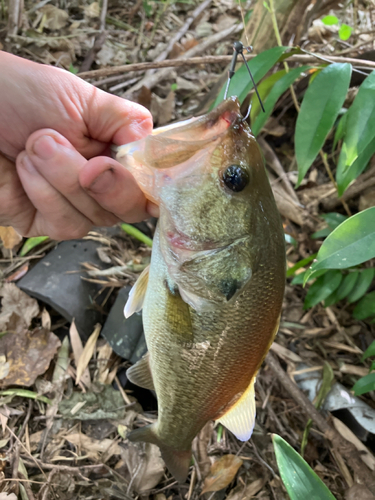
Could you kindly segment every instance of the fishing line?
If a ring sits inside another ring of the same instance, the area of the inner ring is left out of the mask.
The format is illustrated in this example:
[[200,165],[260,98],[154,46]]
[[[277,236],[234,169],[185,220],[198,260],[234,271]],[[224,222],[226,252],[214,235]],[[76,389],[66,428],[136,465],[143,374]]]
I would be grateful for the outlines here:
[[[257,96],[261,107],[262,111],[265,112],[265,110],[257,88],[257,87],[250,69],[243,52],[245,48],[249,54],[253,51],[251,46],[246,47],[239,41],[233,43],[233,49],[234,51],[232,59],[228,72],[228,79],[224,95],[224,101],[227,97],[231,80],[235,73],[235,68],[238,56],[241,55],[244,63],[248,71],[250,78],[252,82]],[[251,104],[250,102],[248,110],[246,115],[242,121],[245,121],[248,117],[250,113],[251,109]]]

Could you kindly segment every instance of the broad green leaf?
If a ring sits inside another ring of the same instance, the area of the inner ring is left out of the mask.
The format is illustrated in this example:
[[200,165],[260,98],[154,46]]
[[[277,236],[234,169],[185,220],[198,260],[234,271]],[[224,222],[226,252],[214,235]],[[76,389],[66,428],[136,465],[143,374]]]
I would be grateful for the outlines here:
[[371,158],[375,152],[375,137],[365,148],[358,156],[349,169],[344,173],[338,169],[336,175],[336,179],[338,184],[339,192],[344,192],[351,183],[354,180],[364,171],[368,164]]
[[324,300],[332,294],[339,286],[341,282],[343,277],[341,272],[337,270],[330,270],[323,275],[318,278],[310,287],[307,293],[304,303],[304,309],[310,308],[316,305],[320,302]]
[[363,320],[375,316],[375,290],[365,295],[358,303],[354,309],[353,313],[353,317],[359,320]]
[[361,378],[357,381],[353,387],[354,392],[356,396],[366,393],[370,391],[375,390],[375,372],[367,375]]
[[352,31],[353,28],[349,26],[346,24],[342,24],[339,29],[339,30],[338,34],[340,39],[344,41],[348,40],[350,38]]
[[[281,79],[286,73],[286,69],[284,69],[274,73],[270,75],[261,82],[257,87],[258,91],[264,105],[266,98],[277,81]],[[255,93],[252,97],[251,102],[250,123],[253,124],[256,118],[261,111],[261,107],[257,96]]]
[[326,239],[323,243],[318,253],[316,262],[311,267],[307,276],[309,276],[315,271],[322,269],[343,269],[355,266],[375,257],[375,207],[371,207],[351,217],[338,226]]
[[286,488],[291,500],[335,500],[335,498],[323,482],[307,463],[284,439],[274,433],[272,436],[277,463],[280,473],[281,478]]
[[338,213],[327,213],[320,216],[327,222],[328,226],[329,227],[323,229],[316,232],[311,235],[311,238],[316,239],[322,238],[327,236],[337,227],[345,220],[349,217],[346,216]]
[[309,66],[304,66],[297,68],[293,69],[286,74],[275,83],[264,102],[265,113],[260,113],[251,127],[253,134],[257,136],[271,114],[276,103],[280,97],[294,82],[301,74],[303,72],[309,69]]
[[32,237],[27,239],[22,247],[20,251],[20,256],[24,256],[31,250],[38,245],[45,241],[50,237],[47,236],[40,236],[36,237]]
[[339,187],[338,191],[340,196],[344,193],[345,187],[342,183],[342,179],[349,174],[349,170],[359,156],[373,140],[375,136],[375,69],[364,81],[360,87],[352,105],[348,111],[347,128],[341,151],[339,158],[337,170],[337,180]]
[[337,17],[332,15],[326,15],[322,20],[323,24],[327,25],[328,26],[334,25],[338,24],[339,21]]
[[330,306],[338,302],[348,296],[353,289],[358,278],[360,274],[358,271],[347,274],[343,279],[340,285],[324,302],[325,307]]
[[341,109],[345,110],[344,114],[339,118],[335,132],[332,148],[333,152],[336,148],[338,141],[340,141],[344,136],[346,132],[347,116],[348,114],[346,108]]
[[361,361],[363,361],[369,357],[374,356],[375,356],[375,339],[366,350],[363,355],[361,359]]
[[[309,271],[306,271],[296,275],[293,279],[291,283],[293,285],[304,285],[309,279],[306,282],[305,279],[306,273]],[[311,279],[315,279],[321,276],[327,272],[327,270],[323,270],[315,272]]]
[[349,86],[352,68],[350,64],[335,63],[323,69],[308,88],[305,94],[297,120],[295,136],[295,150],[299,174],[297,186],[299,185],[322,147],[328,134],[335,122],[345,100],[346,94]]
[[[280,57],[289,47],[274,47],[257,55],[255,58],[248,62],[251,72],[256,83],[258,83],[276,63]],[[228,96],[237,96],[240,102],[242,103],[253,86],[252,82],[248,73],[246,66],[243,63],[232,78],[230,83]],[[221,90],[212,107],[216,107],[219,103],[223,101],[226,83]]]
[[371,284],[374,277],[375,272],[375,268],[367,268],[359,272],[359,276],[355,286],[348,296],[347,299],[348,302],[351,303],[355,302],[365,295]]

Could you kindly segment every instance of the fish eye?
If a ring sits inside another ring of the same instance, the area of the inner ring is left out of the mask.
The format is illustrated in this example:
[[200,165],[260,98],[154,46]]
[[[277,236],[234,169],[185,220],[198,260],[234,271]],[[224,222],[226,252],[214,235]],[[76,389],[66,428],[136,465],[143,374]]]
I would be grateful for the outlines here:
[[222,178],[225,185],[231,190],[235,192],[239,192],[243,190],[247,186],[249,182],[249,176],[246,170],[242,167],[238,165],[232,165],[227,167],[223,174]]

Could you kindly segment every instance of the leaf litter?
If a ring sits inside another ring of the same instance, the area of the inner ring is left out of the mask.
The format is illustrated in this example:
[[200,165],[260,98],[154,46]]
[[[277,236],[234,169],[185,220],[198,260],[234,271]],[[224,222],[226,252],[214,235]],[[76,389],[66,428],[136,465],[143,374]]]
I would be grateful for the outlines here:
[[[0,500],[15,500],[17,490],[22,499],[71,498],[148,498],[162,500],[179,498],[198,499],[206,487],[203,498],[240,500],[245,498],[284,499],[286,495],[279,477],[269,433],[279,433],[298,450],[308,419],[295,404],[288,392],[282,388],[267,364],[260,372],[257,382],[257,422],[251,443],[240,443],[226,430],[208,424],[194,444],[194,462],[188,484],[179,486],[166,472],[157,448],[152,445],[132,444],[125,437],[130,429],[156,421],[155,405],[140,407],[141,395],[132,388],[119,391],[114,385],[130,362],[118,358],[99,335],[99,328],[91,334],[90,341],[84,347],[73,322],[68,337],[66,324],[54,310],[47,310],[6,280],[14,280],[29,269],[37,255],[34,239],[20,250],[21,239],[9,228],[0,228],[1,240],[0,385],[1,459]],[[322,373],[325,362],[330,365],[336,381],[349,390],[371,362],[361,362],[359,350],[364,351],[374,338],[374,324],[353,319],[351,305],[342,301],[327,308],[321,303],[306,311],[302,310],[307,290],[288,281],[280,330],[273,351],[292,378],[302,360],[308,368]],[[322,212],[345,214],[320,160],[316,160],[296,193],[298,202],[282,188],[285,177],[293,186],[297,181],[292,139],[296,116],[290,92],[284,92],[260,135],[271,148],[265,153],[268,165],[281,165],[282,170],[270,177],[286,231],[296,241],[286,245],[289,268],[317,252],[320,243],[309,236],[322,228],[319,216]],[[82,67],[100,29],[101,3],[86,1],[61,5],[34,3],[26,0],[21,23],[16,34],[0,40],[4,49],[35,61],[55,65],[77,73]],[[201,1],[160,3],[148,0],[143,2],[111,2],[106,11],[106,37],[91,65],[92,69],[110,68],[116,65],[153,60],[165,51],[170,41]],[[188,117],[207,108],[214,84],[225,71],[225,63],[168,69],[162,78],[148,87],[143,72],[86,78],[98,87],[144,104],[151,110],[158,125]],[[338,8],[330,13],[315,7],[309,28],[300,36],[291,16],[289,23],[308,51],[329,55],[345,50],[355,56],[373,48],[371,12],[360,1],[342,11]],[[173,58],[189,55],[232,54],[231,43],[240,37],[238,30],[209,45],[213,38],[242,21],[238,5],[230,0],[219,0],[209,4],[174,45],[166,57]],[[103,242],[102,260],[113,268],[113,274],[100,275],[101,269],[87,268],[88,279],[100,280],[106,300],[112,303],[119,287],[132,283],[137,274],[137,266],[148,265],[149,249],[127,235],[115,243],[99,232],[94,237]],[[363,485],[348,486],[353,479],[326,440],[312,426],[305,449],[305,458],[338,499],[374,497]],[[373,436],[365,432],[357,436],[335,413],[334,424],[343,437],[354,442],[370,472],[374,462]],[[375,171],[373,163],[369,172],[361,175],[356,186],[348,188],[348,202],[352,211],[374,206],[370,183]],[[339,26],[326,26],[320,19],[331,13],[348,25],[358,27],[345,43],[338,40]],[[305,91],[306,81],[302,78],[295,86],[298,96]],[[361,398],[371,407],[375,407],[374,394],[370,393]],[[252,7],[249,2],[242,2],[246,13]],[[261,36],[254,45],[261,52]],[[300,267],[295,274],[306,272],[306,265]],[[18,449],[12,431],[22,443]],[[5,28],[4,18],[0,18],[0,27]],[[131,91],[139,83],[141,91]],[[218,96],[218,87],[210,99]],[[357,94],[353,87],[351,100]]]

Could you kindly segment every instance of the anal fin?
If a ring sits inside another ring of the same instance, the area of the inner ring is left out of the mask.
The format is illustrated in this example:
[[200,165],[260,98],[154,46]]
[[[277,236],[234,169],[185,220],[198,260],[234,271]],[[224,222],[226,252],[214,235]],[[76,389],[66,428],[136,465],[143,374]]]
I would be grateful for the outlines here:
[[154,390],[154,385],[153,381],[150,367],[149,362],[149,355],[148,353],[135,364],[127,370],[126,374],[129,381],[138,386],[150,390]]
[[222,424],[236,436],[240,441],[246,441],[251,438],[255,423],[256,410],[254,386],[255,380],[254,376],[250,384],[246,390],[235,404],[222,416],[217,420]]
[[132,288],[129,294],[124,310],[124,314],[126,318],[130,317],[133,313],[138,312],[142,309],[147,288],[148,284],[150,265],[143,270],[143,271]]

